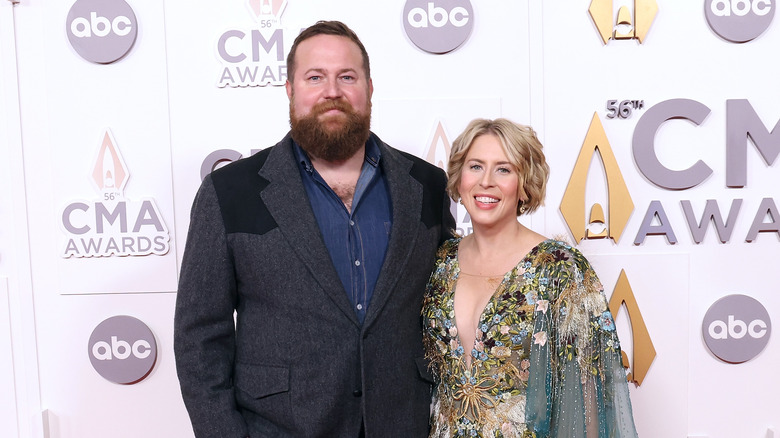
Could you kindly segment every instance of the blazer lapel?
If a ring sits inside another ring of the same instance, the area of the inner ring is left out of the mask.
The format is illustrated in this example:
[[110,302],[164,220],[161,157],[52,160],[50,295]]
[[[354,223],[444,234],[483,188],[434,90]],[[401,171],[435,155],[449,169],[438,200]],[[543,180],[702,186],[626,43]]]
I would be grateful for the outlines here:
[[421,213],[423,193],[422,186],[410,174],[412,162],[408,160],[398,153],[386,147],[383,142],[374,136],[375,140],[380,147],[382,156],[381,161],[389,189],[392,206],[392,224],[390,238],[384,262],[368,308],[363,327],[368,327],[380,312],[390,296],[392,291],[404,270],[416,243],[417,233]]
[[310,274],[335,304],[356,326],[360,325],[332,262],[330,255],[322,238],[299,172],[292,149],[293,144],[289,135],[272,150],[259,174],[270,182],[263,190],[260,195],[277,224],[281,232],[306,267]]

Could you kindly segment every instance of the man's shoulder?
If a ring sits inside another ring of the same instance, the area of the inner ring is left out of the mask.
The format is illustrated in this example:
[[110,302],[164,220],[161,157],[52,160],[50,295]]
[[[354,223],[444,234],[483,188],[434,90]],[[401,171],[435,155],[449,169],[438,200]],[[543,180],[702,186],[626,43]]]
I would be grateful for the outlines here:
[[400,150],[389,145],[375,136],[377,142],[384,155],[398,162],[406,162],[409,169],[410,175],[420,182],[423,183],[430,181],[431,179],[436,180],[446,179],[446,175],[442,169],[413,154]]
[[248,174],[256,174],[264,165],[273,148],[278,147],[277,145],[259,151],[248,157],[241,158],[211,172],[212,179],[217,180],[229,180],[243,177]]
[[260,176],[261,171],[272,156],[282,156],[283,149],[292,147],[288,141],[288,137],[286,137],[275,145],[261,150],[248,157],[239,159],[211,172],[211,177],[216,186],[228,184],[230,186],[250,182],[256,182],[265,179]]
[[411,161],[412,161],[414,167],[418,168],[421,171],[439,173],[444,171],[440,168],[417,156],[407,152],[397,150],[403,157]]
[[262,171],[277,149],[285,147],[283,142],[276,145],[260,151],[248,157],[237,160],[219,169],[213,171],[208,177],[211,181],[222,216],[226,233],[232,233],[241,232],[262,235],[278,226],[261,197],[256,195],[269,185],[270,181],[263,176]]

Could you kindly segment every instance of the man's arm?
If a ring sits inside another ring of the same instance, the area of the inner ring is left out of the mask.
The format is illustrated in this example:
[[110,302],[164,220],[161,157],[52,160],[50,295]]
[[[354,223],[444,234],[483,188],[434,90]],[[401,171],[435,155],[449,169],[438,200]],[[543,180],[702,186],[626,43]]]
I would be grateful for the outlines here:
[[456,225],[456,221],[452,214],[451,207],[451,200],[445,189],[443,197],[442,220],[442,237],[440,243],[441,244],[445,241],[454,237],[455,237]]
[[210,177],[206,177],[199,190],[192,207],[190,226],[183,258],[176,303],[174,325],[174,352],[182,394],[196,437],[242,438],[248,436],[246,423],[237,409],[232,379],[235,347],[235,336],[234,313],[237,297],[232,256],[229,252],[224,224],[216,192]]
[[451,199],[446,191],[447,179],[446,173],[442,172],[444,180],[444,187],[442,195],[443,200],[441,224],[442,224],[442,233],[439,244],[443,243],[447,240],[455,237],[456,225],[456,221],[452,214],[451,205]]

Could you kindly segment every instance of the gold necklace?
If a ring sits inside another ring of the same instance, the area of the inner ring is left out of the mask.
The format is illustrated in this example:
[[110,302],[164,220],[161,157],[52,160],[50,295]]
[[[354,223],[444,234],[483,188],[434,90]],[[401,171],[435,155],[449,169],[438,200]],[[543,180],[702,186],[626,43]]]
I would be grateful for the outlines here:
[[461,270],[460,274],[467,276],[481,278],[485,278],[488,285],[494,288],[503,281],[505,275],[490,275],[474,274],[465,272]]

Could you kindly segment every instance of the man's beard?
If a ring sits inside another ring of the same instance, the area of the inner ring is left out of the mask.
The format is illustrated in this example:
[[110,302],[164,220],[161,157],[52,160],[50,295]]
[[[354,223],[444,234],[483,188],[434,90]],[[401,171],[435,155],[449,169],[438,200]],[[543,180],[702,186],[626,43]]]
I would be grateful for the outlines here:
[[[330,162],[342,162],[352,157],[360,148],[364,146],[369,137],[370,127],[370,116],[371,103],[368,101],[368,110],[366,114],[357,113],[350,103],[342,99],[323,102],[314,106],[308,115],[297,117],[294,112],[294,96],[290,103],[290,121],[292,137],[310,156]],[[320,121],[319,117],[326,112],[333,109],[341,110],[341,114],[331,115],[324,121]]]

